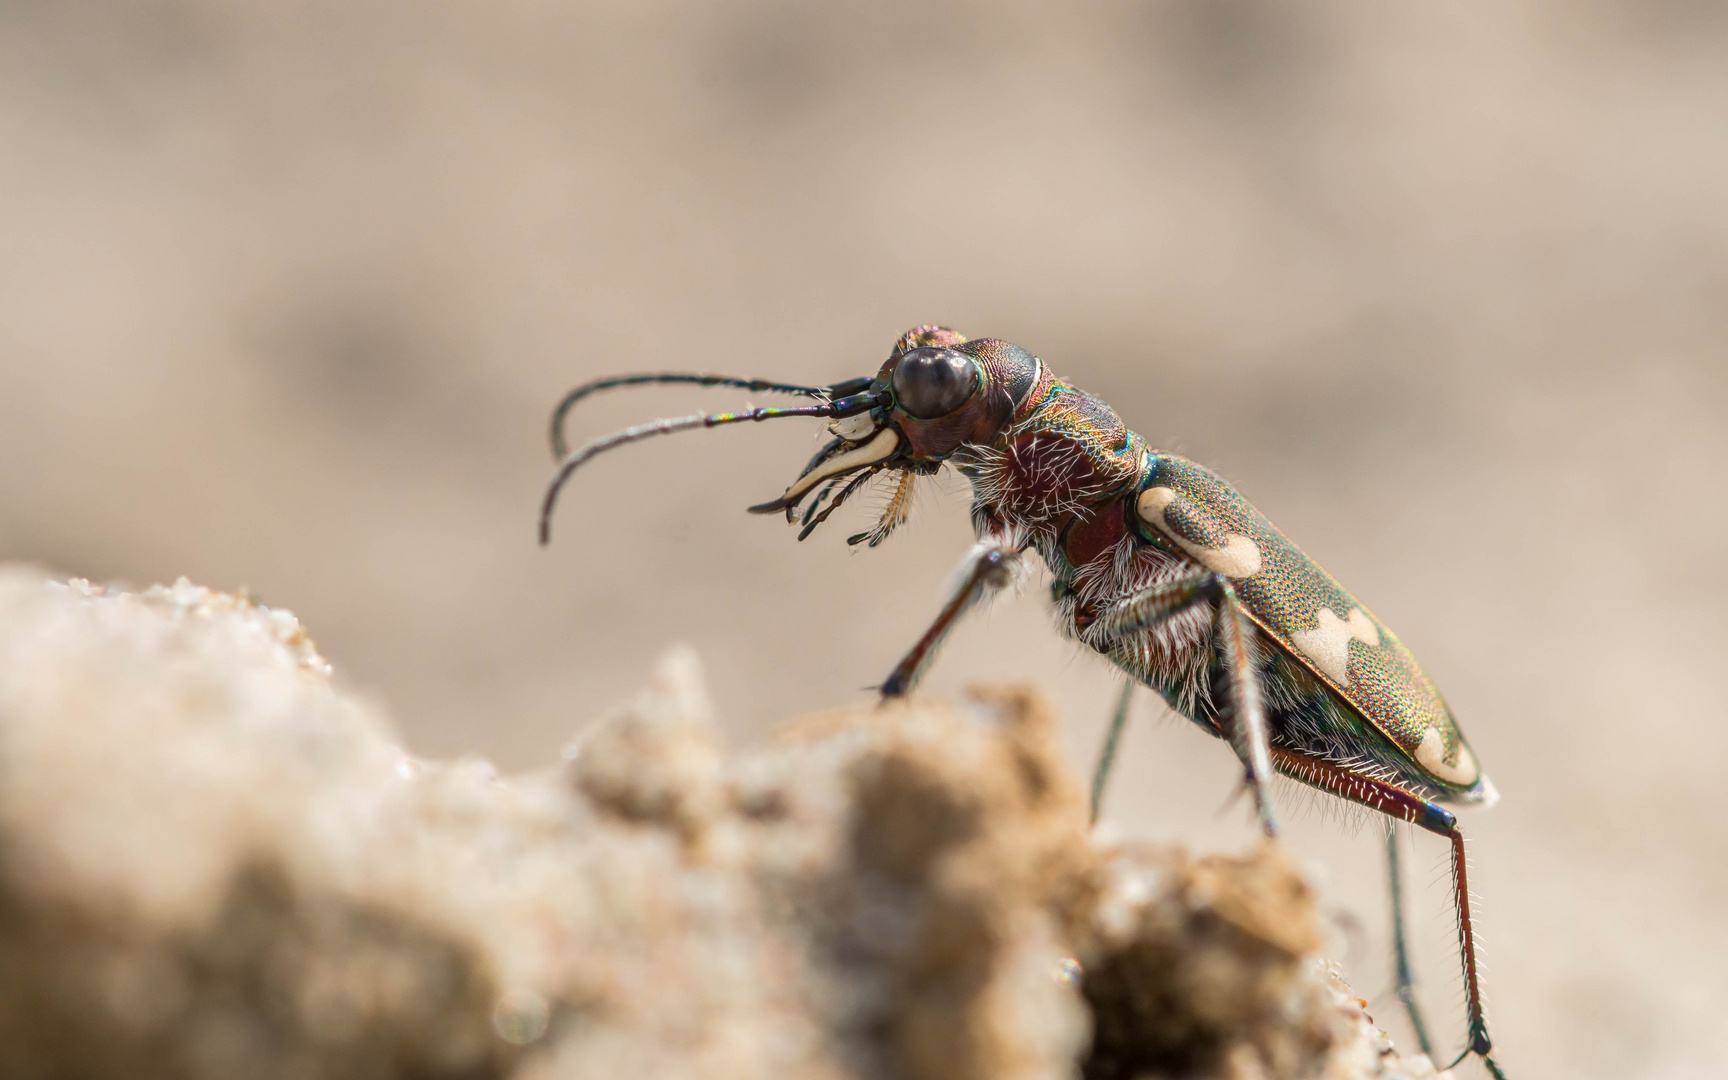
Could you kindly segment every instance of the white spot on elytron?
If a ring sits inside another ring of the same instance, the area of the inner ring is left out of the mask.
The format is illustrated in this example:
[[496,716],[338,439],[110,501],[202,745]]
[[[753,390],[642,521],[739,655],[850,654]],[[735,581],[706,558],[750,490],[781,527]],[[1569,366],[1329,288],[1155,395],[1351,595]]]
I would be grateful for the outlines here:
[[861,441],[872,432],[875,424],[867,410],[866,412],[832,422],[828,428],[832,434],[851,442]]
[[1164,511],[1178,496],[1174,489],[1159,486],[1148,489],[1140,495],[1136,506],[1141,518],[1156,527],[1209,569],[1226,577],[1240,580],[1249,577],[1261,570],[1262,559],[1259,549],[1249,536],[1231,533],[1222,547],[1208,547],[1191,542],[1178,534],[1165,518]]
[[1348,669],[1348,642],[1354,639],[1369,645],[1380,645],[1379,632],[1372,620],[1360,608],[1352,608],[1347,620],[1339,618],[1331,609],[1323,606],[1318,613],[1318,628],[1291,633],[1292,643],[1325,674],[1341,686],[1350,685]]
[[878,435],[868,443],[834,457],[797,481],[787,489],[782,498],[789,500],[806,491],[829,477],[885,459],[894,451],[898,444],[898,434],[890,427],[884,427]]
[[1470,786],[1478,780],[1479,770],[1469,747],[1461,743],[1458,748],[1456,762],[1449,765],[1444,761],[1445,745],[1443,737],[1435,727],[1430,726],[1425,732],[1422,740],[1413,755],[1418,764],[1432,775],[1451,784]]

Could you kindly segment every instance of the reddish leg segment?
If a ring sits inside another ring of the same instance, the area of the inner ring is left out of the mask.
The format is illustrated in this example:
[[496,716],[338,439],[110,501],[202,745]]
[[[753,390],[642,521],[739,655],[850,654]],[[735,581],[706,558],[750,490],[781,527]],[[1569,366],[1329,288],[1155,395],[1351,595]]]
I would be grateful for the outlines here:
[[1503,1080],[1503,1073],[1491,1056],[1492,1045],[1487,1026],[1479,983],[1478,964],[1468,882],[1464,838],[1451,812],[1393,785],[1368,778],[1305,755],[1274,747],[1271,754],[1279,770],[1319,789],[1447,838],[1452,846],[1452,867],[1461,956],[1467,999],[1467,1049],[1458,1060],[1471,1053],[1479,1054],[1493,1077]]

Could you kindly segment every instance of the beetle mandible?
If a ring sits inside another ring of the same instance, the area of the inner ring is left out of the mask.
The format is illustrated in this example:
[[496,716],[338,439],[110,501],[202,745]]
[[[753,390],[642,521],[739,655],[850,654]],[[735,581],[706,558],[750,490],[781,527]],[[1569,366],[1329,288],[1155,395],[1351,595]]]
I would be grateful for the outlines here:
[[[1059,629],[1107,657],[1130,677],[1093,783],[1096,806],[1134,681],[1154,689],[1174,709],[1230,745],[1240,759],[1262,831],[1271,838],[1278,830],[1268,785],[1274,772],[1448,839],[1467,1009],[1467,1046],[1497,1079],[1480,986],[1463,836],[1446,804],[1490,805],[1497,797],[1445,702],[1413,656],[1390,630],[1219,477],[1189,460],[1152,448],[1099,399],[1055,377],[1040,359],[1006,340],[968,338],[943,326],[920,326],[902,336],[876,374],[821,387],[696,373],[644,373],[595,380],[568,393],[553,415],[552,442],[560,466],[541,507],[540,540],[545,545],[558,493],[575,470],[600,453],[641,439],[691,429],[790,417],[828,418],[831,437],[780,497],[749,510],[801,515],[803,539],[873,477],[893,473],[896,484],[878,525],[848,541],[876,546],[905,520],[916,480],[950,464],[971,481],[976,544],[961,565],[954,589],[930,626],[879,687],[885,699],[909,694],[958,619],[1015,578],[1033,553],[1048,567]],[[818,404],[664,419],[619,431],[568,453],[562,429],[571,408],[589,393],[650,383],[680,383],[802,395]],[[1398,894],[1397,833],[1389,824],[1388,842],[1394,897],[1397,989],[1426,1052],[1429,1041],[1409,983]]]

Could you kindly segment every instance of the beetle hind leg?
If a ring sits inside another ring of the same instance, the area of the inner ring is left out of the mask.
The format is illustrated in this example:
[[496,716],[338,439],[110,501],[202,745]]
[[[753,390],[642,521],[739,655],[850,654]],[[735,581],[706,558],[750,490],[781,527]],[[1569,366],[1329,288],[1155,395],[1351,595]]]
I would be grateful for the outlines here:
[[1467,1005],[1467,1047],[1448,1068],[1454,1067],[1471,1054],[1479,1056],[1490,1074],[1498,1080],[1505,1080],[1504,1074],[1491,1055],[1492,1045],[1479,986],[1479,967],[1475,942],[1471,901],[1467,880],[1467,862],[1463,835],[1454,822],[1445,834],[1452,843],[1452,866],[1459,931],[1461,960],[1465,982]]
[[1494,1080],[1505,1080],[1505,1074],[1494,1059],[1479,979],[1479,968],[1467,873],[1464,837],[1452,812],[1390,783],[1373,779],[1328,762],[1284,749],[1275,749],[1272,754],[1283,772],[1321,790],[1446,838],[1451,846],[1451,864],[1467,1013],[1466,1049],[1446,1069],[1454,1067],[1471,1054],[1478,1055]]

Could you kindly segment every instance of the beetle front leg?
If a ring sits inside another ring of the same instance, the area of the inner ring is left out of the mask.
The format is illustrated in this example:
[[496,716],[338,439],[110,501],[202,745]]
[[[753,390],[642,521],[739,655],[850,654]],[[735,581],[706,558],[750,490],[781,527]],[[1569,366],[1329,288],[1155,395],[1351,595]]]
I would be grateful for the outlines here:
[[946,636],[959,619],[973,607],[1011,582],[1022,561],[1021,552],[1014,547],[992,542],[980,542],[968,553],[956,576],[956,586],[929,629],[903,658],[880,687],[882,698],[888,699],[907,695],[924,675]]
[[1214,642],[1219,661],[1214,697],[1220,729],[1243,764],[1262,830],[1268,838],[1277,835],[1276,817],[1270,800],[1269,785],[1272,774],[1268,730],[1257,672],[1250,649],[1250,624],[1232,585],[1222,575],[1207,572],[1154,585],[1106,609],[1098,618],[1105,642],[1152,628],[1198,605],[1209,604],[1215,613]]

